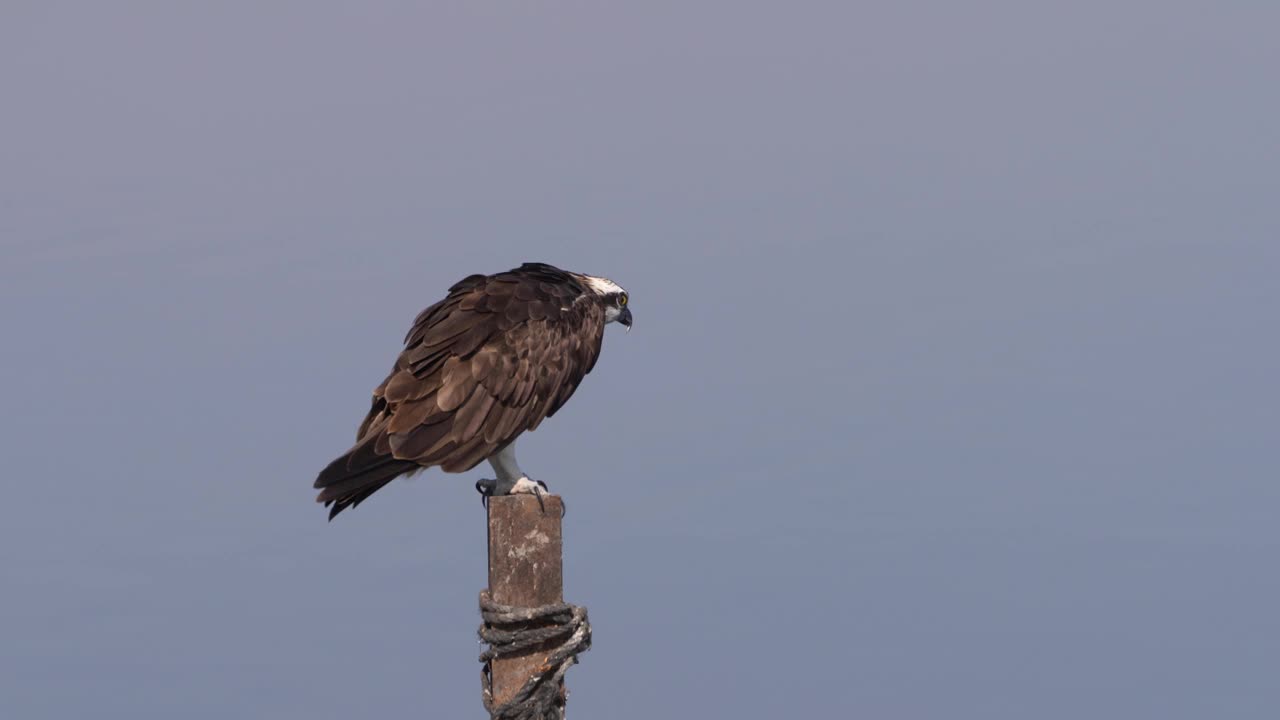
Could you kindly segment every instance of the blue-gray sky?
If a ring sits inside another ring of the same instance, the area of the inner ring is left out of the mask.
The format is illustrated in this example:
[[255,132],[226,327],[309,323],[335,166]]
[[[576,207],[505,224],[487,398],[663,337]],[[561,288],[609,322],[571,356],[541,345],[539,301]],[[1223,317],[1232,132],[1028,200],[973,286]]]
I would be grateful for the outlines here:
[[612,277],[631,291],[636,330],[609,332],[600,364],[565,410],[521,442],[521,464],[566,496],[566,596],[591,608],[597,645],[569,675],[576,717],[1263,718],[1280,713],[1278,390],[1280,281],[1280,10],[1264,2],[478,3],[66,3],[8,0],[0,8],[0,313],[5,476],[0,717],[219,718],[480,717],[475,595],[484,583],[483,515],[471,485],[481,472],[400,480],[331,525],[312,499],[314,473],[347,446],[412,317],[460,277],[538,260]]

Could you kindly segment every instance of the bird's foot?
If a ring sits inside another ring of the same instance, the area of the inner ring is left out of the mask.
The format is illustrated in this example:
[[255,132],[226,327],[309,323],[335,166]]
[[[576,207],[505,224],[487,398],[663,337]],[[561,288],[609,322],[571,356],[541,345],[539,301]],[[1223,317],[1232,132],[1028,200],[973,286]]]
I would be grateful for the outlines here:
[[[526,476],[522,476],[515,484],[509,493],[514,494],[519,493],[532,494],[538,499],[541,511],[545,514],[545,505],[542,497],[550,494],[548,486],[544,482],[532,480]],[[564,500],[560,497],[561,509],[561,517],[564,517],[566,512]]]
[[481,497],[482,507],[487,509],[489,498],[498,494],[498,479],[482,478],[475,483],[475,488]]
[[[495,479],[479,479],[475,485],[477,491],[481,496],[482,506],[487,509],[489,498],[500,495],[525,494],[534,495],[538,500],[540,508],[545,512],[544,496],[549,495],[549,490],[545,482],[533,480],[527,476],[523,476],[513,483],[507,484]],[[562,517],[564,511],[562,502]]]
[[539,497],[549,493],[549,489],[545,483],[541,481],[535,481],[526,476],[522,476],[512,485],[507,494],[532,494]]
[[543,496],[549,494],[547,486],[543,481],[535,481],[525,476],[521,476],[514,484],[509,491],[509,494],[533,494],[538,501],[540,509],[545,515],[545,506]]

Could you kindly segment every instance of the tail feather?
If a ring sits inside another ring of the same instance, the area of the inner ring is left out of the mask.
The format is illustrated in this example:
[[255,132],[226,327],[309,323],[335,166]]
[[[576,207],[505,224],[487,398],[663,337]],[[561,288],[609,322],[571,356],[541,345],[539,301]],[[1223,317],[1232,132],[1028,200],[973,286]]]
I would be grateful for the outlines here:
[[419,467],[417,463],[397,459],[389,455],[376,456],[362,443],[328,465],[317,477],[314,487],[322,490],[317,497],[317,501],[331,507],[329,517],[330,521],[347,507],[354,507],[395,478]]

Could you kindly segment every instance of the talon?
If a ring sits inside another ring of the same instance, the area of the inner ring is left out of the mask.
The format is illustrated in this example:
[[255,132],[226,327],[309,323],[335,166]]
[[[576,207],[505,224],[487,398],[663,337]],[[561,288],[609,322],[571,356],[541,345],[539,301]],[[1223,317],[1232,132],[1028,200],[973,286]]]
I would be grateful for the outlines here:
[[531,494],[533,494],[538,501],[541,513],[545,515],[545,510],[544,495],[548,494],[548,490],[546,484],[541,481],[533,481],[534,485],[531,489]]
[[489,498],[495,494],[497,489],[497,479],[480,479],[474,484],[477,491],[481,496],[482,507],[487,509]]
[[549,494],[549,490],[545,482],[541,481],[535,481],[536,486],[534,490],[534,495],[538,500],[540,508],[540,512],[545,515],[545,505],[543,497],[544,495]]

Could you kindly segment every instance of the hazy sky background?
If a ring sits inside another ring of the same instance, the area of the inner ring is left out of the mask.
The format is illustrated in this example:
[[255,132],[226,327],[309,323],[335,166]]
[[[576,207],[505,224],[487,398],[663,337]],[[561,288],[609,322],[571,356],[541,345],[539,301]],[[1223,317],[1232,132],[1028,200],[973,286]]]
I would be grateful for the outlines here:
[[459,278],[538,260],[612,277],[631,291],[635,331],[610,328],[600,364],[565,410],[520,443],[521,464],[566,497],[566,597],[590,608],[597,644],[569,676],[575,718],[1275,718],[1280,711],[1280,461],[1277,310],[1280,306],[1280,9],[1267,2],[562,3],[2,2],[0,12],[0,435],[5,463],[0,545],[0,716],[6,718],[480,718],[476,594],[485,584],[483,515],[469,473],[400,480],[331,525],[312,499],[314,474],[348,445],[413,316]]

